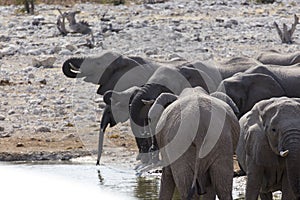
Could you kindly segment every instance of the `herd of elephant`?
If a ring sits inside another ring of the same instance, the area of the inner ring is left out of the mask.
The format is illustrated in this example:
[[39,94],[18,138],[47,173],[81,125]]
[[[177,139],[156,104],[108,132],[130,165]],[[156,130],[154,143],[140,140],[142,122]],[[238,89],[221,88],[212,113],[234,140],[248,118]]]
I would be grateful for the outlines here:
[[139,151],[137,158],[145,165],[153,163],[159,163],[163,166],[159,199],[164,200],[171,200],[176,187],[182,199],[215,199],[216,195],[222,200],[232,200],[233,155],[236,155],[241,168],[247,175],[246,200],[257,200],[259,195],[262,200],[271,200],[273,191],[282,190],[282,200],[300,200],[300,52],[285,54],[272,50],[260,54],[257,58],[241,57],[232,58],[226,62],[218,63],[211,61],[201,61],[189,62],[180,60],[167,62],[157,62],[146,58],[125,56],[112,52],[106,52],[97,57],[71,58],[65,61],[62,68],[65,75],[70,78],[84,78],[84,81],[100,85],[97,91],[103,98],[106,105],[103,112],[100,128],[97,165],[100,161],[102,150],[104,133],[108,125],[113,126],[118,123],[130,120],[131,126]]

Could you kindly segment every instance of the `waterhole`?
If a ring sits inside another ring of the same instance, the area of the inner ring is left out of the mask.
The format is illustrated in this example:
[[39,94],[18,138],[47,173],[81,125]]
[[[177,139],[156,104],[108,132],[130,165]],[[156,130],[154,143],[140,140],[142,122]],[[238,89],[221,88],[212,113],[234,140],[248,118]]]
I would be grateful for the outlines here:
[[[0,169],[1,181],[2,183],[6,182],[3,187],[0,183],[1,188],[10,187],[5,180],[1,171],[5,176],[5,171],[13,172],[11,176],[7,174],[7,179],[16,179],[15,183],[21,181],[19,180],[25,181],[25,185],[30,186],[26,191],[30,193],[36,193],[40,190],[37,186],[46,186],[42,188],[48,187],[50,193],[55,193],[53,185],[47,186],[47,184],[51,179],[55,186],[65,180],[69,182],[62,187],[66,187],[71,183],[75,183],[81,185],[77,188],[83,187],[92,188],[97,191],[103,200],[112,198],[105,198],[100,194],[108,194],[116,197],[116,199],[130,199],[153,200],[157,200],[158,196],[160,181],[160,173],[145,174],[138,176],[133,169],[124,168],[116,166],[96,166],[90,163],[71,163],[69,162],[65,163],[61,162],[51,163],[29,162],[31,163],[0,163]],[[233,195],[234,199],[244,199],[245,181],[245,177],[241,177],[237,178],[234,178],[233,186]],[[32,178],[32,173],[41,178],[37,180]],[[275,199],[280,199],[280,194],[275,193],[274,195]],[[180,199],[177,193],[172,200]],[[23,178],[22,174],[27,175],[27,177]],[[17,187],[14,183],[11,187]],[[76,192],[72,188],[70,192]],[[24,184],[20,183],[22,188]],[[62,197],[64,194],[58,194]],[[58,192],[64,192],[64,190]],[[67,188],[65,191],[68,192]]]

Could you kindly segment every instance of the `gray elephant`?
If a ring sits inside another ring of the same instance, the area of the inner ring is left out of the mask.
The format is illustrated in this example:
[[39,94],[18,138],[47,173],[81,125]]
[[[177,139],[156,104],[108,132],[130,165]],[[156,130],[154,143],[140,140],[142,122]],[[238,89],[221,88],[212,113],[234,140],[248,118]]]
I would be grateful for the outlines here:
[[178,96],[172,94],[166,93],[161,94],[152,106],[149,112],[149,117],[150,125],[153,129],[152,123],[157,124],[154,129],[158,145],[161,152],[163,164],[163,168],[159,198],[161,200],[171,200],[176,186],[182,199],[199,199],[199,195],[203,195],[203,199],[215,199],[216,194],[220,199],[227,200],[231,200],[233,172],[233,153],[237,144],[240,130],[238,121],[230,106],[223,101],[211,96],[199,86],[195,88],[187,88]]
[[139,86],[143,85],[160,66],[175,66],[186,62],[183,61],[159,63],[140,57],[128,57],[117,53],[111,52],[105,52],[100,55],[95,57],[75,58],[71,58],[67,60],[63,63],[62,70],[65,75],[70,78],[83,78],[84,76],[84,81],[89,82],[100,85],[97,93],[103,95],[106,91],[110,90],[121,91],[125,90],[133,86]]
[[241,133],[236,153],[241,166],[247,172],[246,200],[257,200],[259,195],[262,200],[272,200],[272,192],[278,190],[282,190],[282,200],[300,200],[300,172],[299,168],[300,160],[300,98],[293,98],[281,97],[260,101],[247,113],[240,119]]
[[272,97],[288,96],[289,97],[300,97],[300,90],[297,89],[300,85],[300,69],[298,65],[295,65],[284,68],[280,66],[276,67],[259,66],[255,67],[249,69],[243,73],[238,73],[233,76],[222,81],[217,90],[217,91],[224,92],[233,100],[239,109],[240,113],[238,117],[240,117],[251,109],[254,105],[256,103],[262,100],[271,98]]
[[286,53],[284,54],[274,50],[269,50],[271,51],[263,52],[257,57],[257,60],[264,64],[269,65],[275,65],[288,66],[300,63],[300,51],[291,53]]
[[[192,63],[183,67],[173,68],[160,68],[152,75],[144,86],[135,95],[132,99],[130,113],[131,121],[142,129],[147,130],[148,121],[147,120],[149,107],[161,93],[166,92],[172,93],[176,95],[180,94],[184,88],[199,86],[203,87],[208,93],[214,92],[219,84],[223,79],[231,76],[237,72],[248,70],[251,66],[255,66],[259,63],[253,59],[242,57],[237,57],[220,64],[208,62],[198,62]],[[144,138],[145,136],[142,136],[144,140],[150,140],[149,138]],[[154,145],[154,147],[158,145]]]
[[[110,90],[105,93],[103,97],[106,106],[103,113],[101,122],[99,144],[100,145],[98,149],[101,150],[102,148],[102,140],[105,128],[109,123],[112,126],[119,122],[123,122],[130,119],[131,125],[132,131],[135,137],[139,151],[139,154],[137,158],[139,160],[143,163],[148,163],[150,158],[148,154],[150,147],[156,148],[156,142],[152,140],[150,136],[146,126],[139,126],[131,120],[129,114],[129,109],[131,106],[131,101],[135,94],[140,91],[147,88],[148,85],[141,88],[136,86],[121,92],[118,92]],[[192,86],[201,85],[208,91],[209,89],[206,83],[214,85],[208,76],[200,70],[186,66],[182,66],[173,68],[167,67],[161,67],[160,69],[171,71],[169,74],[171,76],[173,71],[175,71],[173,75],[177,79],[178,85],[188,87],[188,84],[192,84]],[[163,92],[171,92],[168,88],[160,87],[159,94]],[[151,105],[152,104],[148,104],[144,106],[144,110],[148,111]],[[99,164],[100,155],[102,151],[98,151],[98,157],[97,164]],[[155,159],[150,162],[155,162],[159,159]],[[147,111],[146,113],[140,112],[144,115],[147,115]]]
[[[100,126],[100,130],[98,144],[98,152],[97,161],[96,165],[99,165],[103,148],[103,140],[105,131],[108,126],[112,127],[116,125],[117,123],[122,122],[120,123],[127,121],[129,117],[129,110],[128,106],[130,105],[130,99],[132,95],[137,92],[140,88],[141,87],[134,86],[124,91],[120,92],[110,90],[108,91],[103,95],[103,99],[106,105],[103,111]],[[137,139],[137,144],[140,151],[141,151],[141,147],[142,145]],[[131,127],[133,132],[137,132],[138,131],[133,128],[135,127]],[[111,105],[113,104],[114,106]]]
[[255,66],[259,63],[253,59],[237,57],[225,62],[221,64],[212,63],[206,62],[198,62],[192,63],[186,67],[176,68],[159,68],[149,79],[139,92],[134,96],[132,100],[130,114],[133,121],[140,126],[143,126],[147,117],[147,112],[141,113],[142,110],[145,111],[145,102],[152,101],[152,102],[163,92],[169,92],[174,94],[179,95],[184,88],[191,87],[200,86],[210,93],[216,91],[216,89],[222,80],[231,76],[238,72],[241,72],[246,70],[253,66]]

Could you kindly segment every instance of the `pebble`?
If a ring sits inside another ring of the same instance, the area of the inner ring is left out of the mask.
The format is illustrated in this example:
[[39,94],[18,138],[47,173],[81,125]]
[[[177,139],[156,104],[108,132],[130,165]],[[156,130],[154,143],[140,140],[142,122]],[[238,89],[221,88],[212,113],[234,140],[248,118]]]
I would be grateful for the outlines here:
[[0,115],[0,121],[4,121],[5,120],[5,116],[4,115]]
[[16,144],[16,147],[22,147],[26,146],[22,143],[20,142]]
[[12,115],[16,113],[15,110],[9,110],[8,113],[8,115]]
[[42,127],[38,127],[36,130],[36,132],[51,132],[51,129],[49,127],[41,126]]

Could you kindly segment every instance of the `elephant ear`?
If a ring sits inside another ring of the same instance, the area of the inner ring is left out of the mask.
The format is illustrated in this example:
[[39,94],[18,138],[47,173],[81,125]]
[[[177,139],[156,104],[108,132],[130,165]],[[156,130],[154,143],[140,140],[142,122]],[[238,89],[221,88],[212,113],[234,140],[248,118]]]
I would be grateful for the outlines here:
[[215,91],[217,87],[213,80],[208,76],[208,74],[203,71],[196,68],[188,67],[184,66],[179,69],[179,72],[188,80],[192,87],[201,86],[205,91],[210,92]]
[[252,108],[255,104],[256,103],[262,100],[271,98],[272,97],[277,97],[286,95],[284,90],[281,86],[272,76],[264,74],[257,73],[251,74],[247,74],[245,73],[240,76],[242,76],[242,80],[243,88],[245,89],[246,99],[243,100],[242,108],[240,108],[241,113],[246,112]]
[[103,98],[103,100],[106,104],[111,105],[112,103],[115,104],[120,103],[128,105],[130,104],[130,101],[132,97],[133,96],[137,93],[136,92],[140,90],[140,87],[135,86],[121,92],[110,90],[104,93]]
[[222,92],[215,92],[211,94],[211,96],[221,100],[228,104],[231,108],[236,116],[238,116],[240,113],[238,108],[232,99],[226,94]]
[[[279,163],[278,156],[272,151],[267,138],[264,131],[262,121],[260,116],[260,112],[258,107],[254,107],[251,112],[247,117],[247,121],[244,128],[245,134],[244,133],[245,145],[246,153],[254,160],[257,165],[259,165],[267,167],[277,166]],[[260,106],[264,107],[269,104],[268,100],[262,103],[264,104]]]

